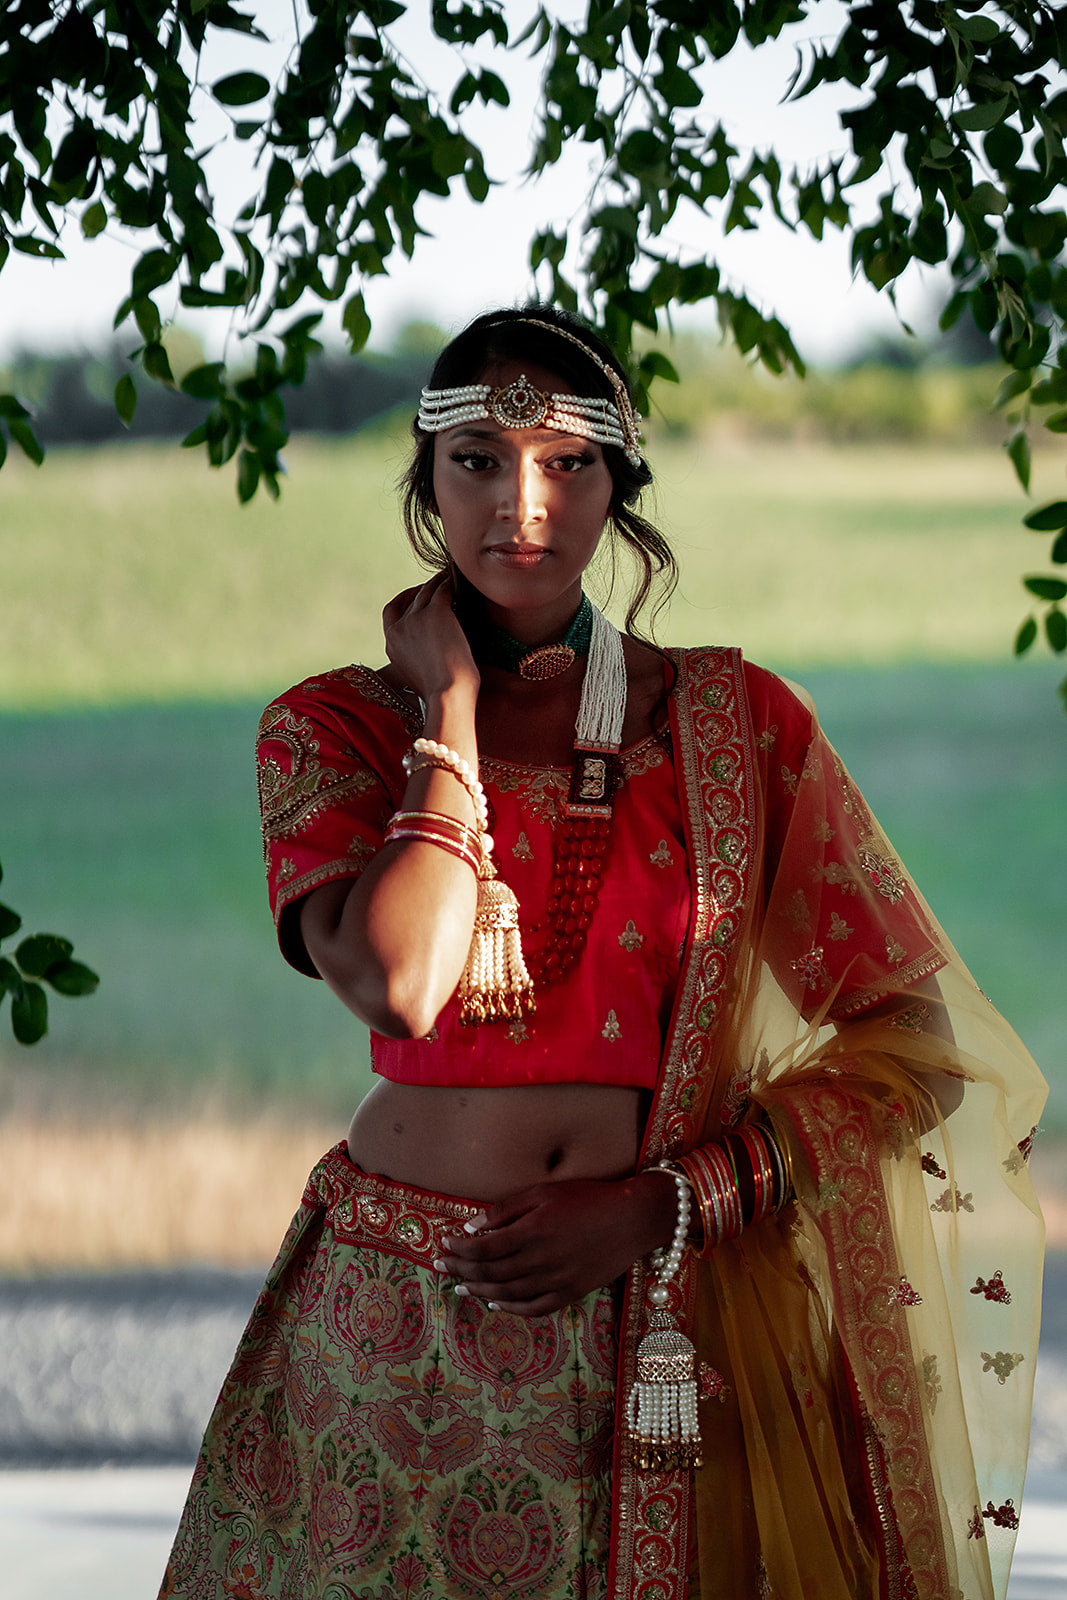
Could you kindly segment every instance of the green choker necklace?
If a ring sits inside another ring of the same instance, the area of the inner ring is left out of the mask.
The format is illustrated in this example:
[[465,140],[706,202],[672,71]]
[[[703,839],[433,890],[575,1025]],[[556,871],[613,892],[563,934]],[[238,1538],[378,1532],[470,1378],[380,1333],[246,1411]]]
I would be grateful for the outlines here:
[[588,597],[583,594],[581,603],[562,640],[545,645],[531,647],[490,623],[485,621],[477,652],[491,664],[518,674],[527,680],[544,681],[557,677],[570,668],[578,656],[586,655],[589,651],[593,620],[593,609]]

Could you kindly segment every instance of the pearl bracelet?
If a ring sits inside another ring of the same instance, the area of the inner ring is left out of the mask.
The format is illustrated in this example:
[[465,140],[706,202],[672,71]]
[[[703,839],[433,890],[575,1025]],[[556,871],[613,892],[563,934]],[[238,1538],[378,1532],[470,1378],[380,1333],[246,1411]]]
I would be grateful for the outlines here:
[[670,1161],[662,1161],[649,1170],[667,1172],[674,1180],[677,1192],[677,1220],[671,1243],[667,1250],[657,1252],[657,1280],[648,1293],[649,1302],[657,1308],[666,1306],[669,1298],[668,1285],[678,1272],[687,1237],[690,1217],[690,1183],[685,1174]]
[[426,766],[435,766],[451,772],[469,793],[474,807],[477,828],[480,834],[486,834],[488,826],[488,807],[483,788],[468,762],[452,749],[440,742],[421,737],[414,740],[412,750],[403,757],[403,766],[409,776]]

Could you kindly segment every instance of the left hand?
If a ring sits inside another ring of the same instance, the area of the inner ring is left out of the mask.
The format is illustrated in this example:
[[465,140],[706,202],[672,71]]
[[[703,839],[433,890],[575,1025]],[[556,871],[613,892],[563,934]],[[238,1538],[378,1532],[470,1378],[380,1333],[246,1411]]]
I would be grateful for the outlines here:
[[458,1281],[457,1290],[492,1303],[495,1308],[524,1316],[544,1316],[575,1302],[593,1290],[604,1287],[629,1269],[635,1259],[671,1241],[676,1215],[676,1189],[670,1173],[648,1172],[616,1181],[569,1180],[539,1184],[491,1206],[472,1220],[473,1233],[460,1232],[444,1241],[445,1253],[436,1267]]

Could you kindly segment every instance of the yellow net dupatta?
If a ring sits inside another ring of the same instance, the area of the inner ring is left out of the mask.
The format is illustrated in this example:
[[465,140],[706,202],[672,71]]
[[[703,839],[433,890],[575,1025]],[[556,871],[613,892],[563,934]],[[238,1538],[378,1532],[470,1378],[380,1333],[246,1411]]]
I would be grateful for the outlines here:
[[[1039,1319],[1043,1228],[1026,1161],[1047,1088],[1025,1048],[973,983],[820,730],[809,705],[728,651],[682,653],[673,707],[676,767],[691,830],[694,924],[644,1160],[679,1154],[753,1118],[768,1116],[792,1160],[798,1199],[786,1211],[688,1267],[681,1286],[702,1388],[703,1465],[687,1482],[663,1480],[675,1565],[663,1600],[733,1600],[736,1595],[829,1600],[1003,1600],[1021,1503]],[[650,1550],[651,1492],[624,1475],[619,1510],[623,1547]],[[734,835],[737,901],[721,874],[727,829]],[[612,1600],[642,1592],[613,1571]]]

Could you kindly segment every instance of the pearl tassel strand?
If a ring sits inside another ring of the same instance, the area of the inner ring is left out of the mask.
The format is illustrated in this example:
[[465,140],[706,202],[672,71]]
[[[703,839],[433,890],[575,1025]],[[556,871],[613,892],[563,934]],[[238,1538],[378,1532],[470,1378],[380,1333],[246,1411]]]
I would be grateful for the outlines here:
[[677,1220],[670,1247],[653,1255],[658,1277],[647,1294],[652,1309],[648,1317],[649,1330],[637,1348],[637,1377],[626,1406],[628,1445],[632,1460],[642,1469],[660,1472],[686,1470],[702,1464],[697,1404],[696,1355],[692,1343],[678,1329],[666,1308],[670,1297],[669,1284],[679,1271],[685,1247],[691,1209],[689,1180],[670,1162],[663,1162],[651,1170],[665,1171],[673,1177],[677,1191]]

